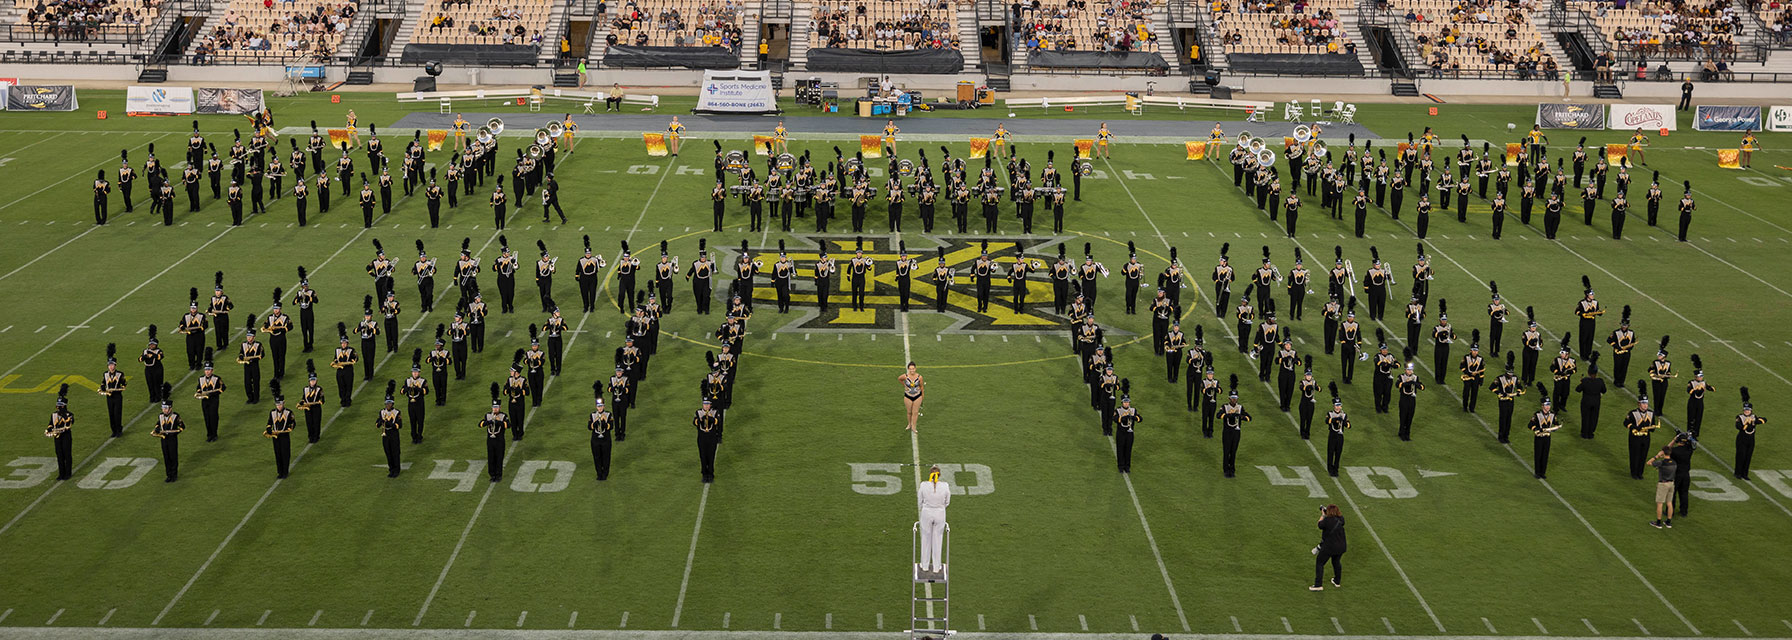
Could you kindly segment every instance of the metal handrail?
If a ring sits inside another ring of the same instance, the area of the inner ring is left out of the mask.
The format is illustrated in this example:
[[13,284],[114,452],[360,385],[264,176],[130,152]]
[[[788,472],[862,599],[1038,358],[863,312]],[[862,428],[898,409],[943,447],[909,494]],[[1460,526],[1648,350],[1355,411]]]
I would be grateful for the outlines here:
[[[0,42],[47,43],[75,45],[118,44],[136,45],[143,41],[145,33],[149,31],[154,22],[130,25],[120,25],[116,24],[59,26],[23,23],[0,25]],[[158,20],[170,12],[157,15]]]

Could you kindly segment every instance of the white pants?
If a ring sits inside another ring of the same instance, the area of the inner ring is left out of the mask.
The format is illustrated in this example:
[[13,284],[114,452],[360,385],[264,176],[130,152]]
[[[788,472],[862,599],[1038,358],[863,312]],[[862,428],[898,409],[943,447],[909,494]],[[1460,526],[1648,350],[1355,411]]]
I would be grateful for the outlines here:
[[941,563],[946,514],[944,509],[921,509],[920,514],[920,533],[921,553],[919,563],[922,567],[932,571],[940,571],[942,567]]

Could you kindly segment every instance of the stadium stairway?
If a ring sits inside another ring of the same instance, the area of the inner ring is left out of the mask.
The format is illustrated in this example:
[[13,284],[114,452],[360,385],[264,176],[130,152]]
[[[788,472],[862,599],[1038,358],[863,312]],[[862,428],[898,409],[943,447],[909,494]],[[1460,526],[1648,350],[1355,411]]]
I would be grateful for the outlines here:
[[1173,36],[1174,31],[1172,25],[1168,3],[1159,3],[1153,14],[1153,28],[1157,36],[1157,49],[1169,66],[1169,74],[1173,76],[1181,74],[1181,66],[1179,53],[1176,49],[1176,40]]
[[600,66],[608,45],[607,39],[612,31],[612,25],[608,22],[607,15],[599,15],[594,18],[596,22],[588,47],[587,64],[590,69],[595,69]]
[[1364,70],[1373,70],[1377,68],[1371,49],[1365,35],[1365,30],[1361,24],[1360,16],[1369,11],[1374,11],[1374,0],[1358,0],[1348,11],[1339,14],[1340,24],[1345,26],[1345,33],[1350,35],[1357,46],[1356,57]]
[[751,70],[760,68],[758,52],[763,26],[761,26],[760,17],[763,13],[763,0],[750,0],[741,6],[740,12],[742,29],[742,42],[738,52],[738,58],[741,70]]
[[813,3],[803,0],[798,0],[794,2],[790,24],[791,31],[789,41],[788,60],[791,70],[806,70],[807,51],[811,48]]
[[[569,3],[565,0],[560,0],[552,3],[549,16],[543,30],[543,45],[539,48],[538,64],[545,67],[552,67],[558,58],[559,52],[559,39],[566,29]],[[419,15],[415,12],[410,12],[410,16]],[[412,19],[407,15],[407,21]]]
[[1565,69],[1572,68],[1571,59],[1561,45],[1554,33],[1544,32],[1540,40],[1545,52],[1555,60],[1560,68]]
[[[403,16],[397,20],[394,34],[387,49],[383,54],[389,57],[401,57],[404,49],[412,39],[415,31],[420,25],[431,4],[423,0],[411,0],[404,3]],[[439,1],[434,6],[440,7]]]
[[229,9],[230,2],[226,1],[211,2],[211,10],[201,22],[195,36],[188,45],[185,52],[187,59],[191,60],[198,47],[215,26],[221,24],[222,17]]
[[1213,30],[1211,20],[1200,20],[1197,24],[1196,28],[1203,46],[1204,54],[1210,69],[1225,69],[1229,67],[1226,48],[1223,44],[1218,44],[1221,40],[1218,33]]
[[981,48],[976,7],[975,3],[958,3],[956,11],[957,34],[960,42],[960,52],[964,59],[964,72],[973,73],[982,65]]

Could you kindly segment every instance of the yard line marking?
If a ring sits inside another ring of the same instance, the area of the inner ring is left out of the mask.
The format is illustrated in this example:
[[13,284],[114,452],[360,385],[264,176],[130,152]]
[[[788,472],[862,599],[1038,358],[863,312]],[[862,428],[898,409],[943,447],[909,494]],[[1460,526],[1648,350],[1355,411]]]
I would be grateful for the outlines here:
[[876,623],[877,629],[881,631],[884,625],[882,612],[881,613],[876,614]]
[[4,622],[6,618],[10,616],[13,612],[13,609],[9,608],[4,611],[5,612],[0,612],[0,622]]
[[523,626],[528,612],[526,610],[520,612],[516,625],[519,628]]
[[38,329],[33,333],[40,333],[47,328],[47,325],[40,325],[39,329]]
[[56,621],[67,609],[59,608],[49,619],[45,624],[45,626],[53,625]]
[[466,619],[463,625],[465,627],[469,627],[473,621],[476,615],[476,611],[470,610]]
[[[731,612],[725,612],[722,624],[722,628],[725,630],[730,627],[731,617]],[[880,618],[880,625],[881,623],[881,614],[879,614]]]
[[1390,635],[1396,635],[1397,633],[1394,627],[1391,623],[1388,618],[1382,617],[1381,619]]
[[317,622],[321,616],[324,610],[318,609],[314,614],[307,624],[307,626],[315,626]]
[[[151,626],[157,626],[162,618],[178,603],[261,507],[285,479],[276,479],[212,553],[168,604],[151,622]],[[348,408],[340,406],[323,425],[320,429],[327,431]],[[324,262],[329,262],[365,233],[365,228],[357,233]],[[297,464],[316,444],[308,444],[291,458],[289,467]],[[431,314],[427,312],[420,315],[405,333],[406,338],[415,331]],[[389,351],[375,365],[376,371],[385,366],[396,352]],[[352,393],[357,394],[371,381],[363,378]],[[435,300],[439,303],[452,288],[444,287]],[[496,233],[480,248],[481,253],[495,240]]]
[[[1145,515],[1129,474],[1121,474],[1122,479],[1126,486],[1159,569],[1172,603],[1184,632],[1189,632],[1191,629],[1177,592]],[[1125,178],[1118,181],[1143,218],[1166,247],[1171,247],[1164,239],[1160,229],[1127,185]],[[1104,157],[1104,163],[1111,174],[1118,175],[1109,162]],[[1113,439],[1109,438],[1110,447],[1118,447]]]
[[73,242],[100,228],[100,225],[96,225],[80,233],[18,267],[0,276],[0,282],[45,258]]
[[271,609],[269,610],[265,610],[256,623],[256,626],[262,626],[265,622],[267,618],[271,615]]
[[705,511],[709,490],[712,485],[708,483],[704,483],[696,516],[680,589],[671,625],[672,628],[677,628],[682,611],[682,607],[688,587],[690,577],[699,538],[703,516]]
[[629,615],[629,611],[623,611],[619,625],[620,628],[626,628]]
[[[1747,636],[1754,636],[1754,634],[1748,629],[1738,620],[1733,619],[1733,623]],[[1640,622],[1639,625],[1640,628]]]
[[101,333],[109,334],[115,327],[115,325],[110,325]]
[[1231,622],[1235,633],[1242,633],[1242,629],[1236,616],[1229,616]]
[[1291,625],[1289,621],[1286,617],[1281,617],[1281,620],[1284,626],[1286,632],[1292,634],[1292,629]]
[[1129,615],[1132,631],[1137,632],[1141,629],[1140,628],[1138,622],[1135,615]]
[[781,630],[781,613],[774,613],[774,622],[773,626],[774,630]]
[[832,629],[832,613],[826,613],[824,619],[824,628],[830,630]]
[[1038,630],[1038,627],[1035,616],[1033,614],[1029,614],[1028,617],[1029,623],[1031,630],[1036,631]]
[[[69,132],[63,131],[65,132],[59,132],[42,140],[23,146],[13,150],[15,153],[43,143],[65,134]],[[83,135],[89,132],[87,131],[82,131]]]
[[360,623],[360,626],[366,627],[375,611],[374,609],[369,609],[364,616]]
[[[903,344],[903,362],[913,362],[908,313],[898,313],[899,319],[899,331],[901,335]],[[919,454],[918,429],[910,432],[912,469],[914,476],[914,485],[918,490],[922,483],[921,465]],[[926,617],[931,618],[935,617],[932,583],[923,583],[923,596],[928,599],[925,604]],[[936,342],[941,337],[936,332]]]
[[1078,614],[1079,624],[1082,631],[1088,631],[1088,626],[1086,618],[1083,614]]
[[[978,624],[978,630],[981,631],[985,630],[985,618],[984,614],[977,614]],[[881,620],[881,614],[879,614],[880,620]],[[881,622],[880,623],[880,630],[881,628]]]
[[1592,633],[1596,636],[1601,635],[1600,633],[1587,618],[1582,618],[1581,620],[1589,630]]
[[115,608],[111,608],[100,620],[96,626],[104,626],[116,612],[118,610]]
[[222,611],[218,609],[214,609],[214,610],[208,617],[202,625],[203,626],[210,626],[211,624],[219,614]]
[[[75,174],[45,186],[31,193],[14,200],[4,205],[0,205],[0,210],[3,210],[65,182],[88,175],[92,171],[110,166],[110,158]],[[149,145],[157,140],[153,140],[129,149],[133,151]],[[159,140],[168,136],[157,136]]]
[[1481,619],[1488,630],[1489,634],[1493,635],[1497,635],[1498,633],[1493,624],[1486,618],[1482,617]]
[[1549,635],[1547,630],[1538,618],[1533,617],[1532,620],[1538,629],[1540,634],[1545,635]]
[[574,628],[578,617],[578,611],[572,611],[568,621],[567,628]]
[[[1332,616],[1331,620],[1337,633],[1341,635],[1346,634],[1338,618]],[[1490,628],[1491,631],[1491,625]]]

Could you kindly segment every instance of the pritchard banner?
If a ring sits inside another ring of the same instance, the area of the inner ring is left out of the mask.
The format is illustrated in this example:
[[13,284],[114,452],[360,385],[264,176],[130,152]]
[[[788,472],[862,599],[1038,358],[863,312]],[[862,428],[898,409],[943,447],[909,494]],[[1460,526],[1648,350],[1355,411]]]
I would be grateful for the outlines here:
[[5,101],[6,111],[73,111],[79,108],[75,88],[71,85],[15,85],[4,88],[6,97]]
[[1547,129],[1603,130],[1606,126],[1606,112],[1604,104],[1571,104],[1539,103],[1535,123]]

